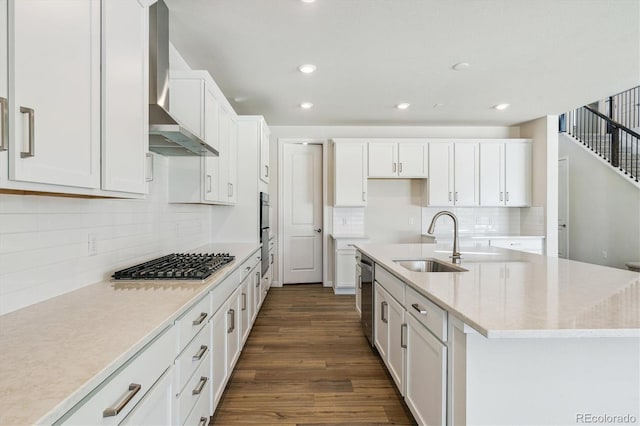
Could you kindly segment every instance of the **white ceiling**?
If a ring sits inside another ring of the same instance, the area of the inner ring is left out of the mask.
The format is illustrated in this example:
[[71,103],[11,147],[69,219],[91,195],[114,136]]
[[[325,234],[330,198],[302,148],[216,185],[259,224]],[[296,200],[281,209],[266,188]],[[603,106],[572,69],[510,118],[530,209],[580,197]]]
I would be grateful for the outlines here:
[[[239,114],[263,114],[270,125],[512,125],[550,114],[557,114],[640,84],[640,0],[319,0],[309,4],[294,0],[166,0],[171,12],[171,40],[191,67],[209,71]],[[313,75],[303,75],[296,69],[302,63],[313,63],[319,68]],[[453,71],[451,65],[466,61],[472,65],[466,71]],[[512,107],[502,112],[491,108],[498,103],[509,103]],[[412,106],[403,112],[393,107],[400,102],[409,102]],[[313,102],[313,109],[303,111],[298,105],[304,101]]]

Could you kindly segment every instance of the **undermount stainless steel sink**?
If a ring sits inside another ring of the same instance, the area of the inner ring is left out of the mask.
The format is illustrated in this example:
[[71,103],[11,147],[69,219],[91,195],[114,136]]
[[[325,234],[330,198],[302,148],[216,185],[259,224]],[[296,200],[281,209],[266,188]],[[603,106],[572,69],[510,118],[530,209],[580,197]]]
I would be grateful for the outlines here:
[[443,262],[439,260],[431,258],[425,258],[427,259],[409,260],[394,260],[394,262],[408,270],[416,272],[466,272],[468,270],[453,264]]

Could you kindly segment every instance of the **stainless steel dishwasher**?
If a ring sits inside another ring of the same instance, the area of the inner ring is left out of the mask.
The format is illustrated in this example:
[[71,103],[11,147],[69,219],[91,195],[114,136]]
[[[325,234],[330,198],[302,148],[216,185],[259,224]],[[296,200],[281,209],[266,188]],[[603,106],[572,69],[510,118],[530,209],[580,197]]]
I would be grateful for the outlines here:
[[361,275],[360,279],[361,287],[361,323],[363,331],[371,346],[374,346],[374,339],[373,335],[374,331],[374,320],[373,303],[374,293],[373,288],[374,276],[373,261],[362,253],[360,253],[360,263]]

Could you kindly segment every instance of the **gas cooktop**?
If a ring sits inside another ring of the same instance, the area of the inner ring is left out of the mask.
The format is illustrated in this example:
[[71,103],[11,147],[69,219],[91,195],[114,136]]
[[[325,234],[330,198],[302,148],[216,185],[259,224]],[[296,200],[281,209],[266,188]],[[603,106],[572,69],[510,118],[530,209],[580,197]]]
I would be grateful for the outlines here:
[[175,253],[152,260],[115,272],[111,277],[116,280],[204,280],[216,271],[234,260],[236,256],[232,256],[228,253],[214,253],[183,254]]

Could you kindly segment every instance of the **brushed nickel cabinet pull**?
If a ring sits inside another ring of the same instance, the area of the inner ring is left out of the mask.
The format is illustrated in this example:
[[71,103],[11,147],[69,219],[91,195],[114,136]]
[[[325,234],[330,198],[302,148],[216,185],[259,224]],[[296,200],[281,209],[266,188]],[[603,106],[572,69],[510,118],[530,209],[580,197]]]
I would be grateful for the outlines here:
[[400,338],[401,336],[401,342],[400,344],[401,348],[407,348],[406,337],[407,324],[402,324],[401,327],[401,333]]
[[502,202],[503,200],[503,194],[502,190],[499,194],[499,201]]
[[111,407],[107,408],[103,411],[103,417],[110,417],[117,416],[134,397],[141,389],[141,384],[131,383],[125,395],[115,407]]
[[234,309],[230,309],[227,314],[230,318],[229,323],[230,321],[230,325],[227,330],[228,334],[232,333],[235,329],[235,311]]
[[265,177],[269,177],[269,166],[267,165],[265,165]]
[[505,193],[506,197],[506,202],[509,202],[509,192],[507,192]]
[[202,417],[199,419],[198,426],[207,426],[209,422],[209,419],[205,417]]
[[384,323],[388,323],[388,319],[386,315],[385,309],[388,305],[389,304],[385,301],[384,300],[381,304],[381,319]]
[[396,162],[392,163],[392,172],[395,173],[396,173],[396,163],[394,163]]
[[150,182],[154,180],[154,164],[153,157],[151,153],[146,153],[147,164],[150,164],[149,168],[147,172],[147,177],[146,175],[145,179],[146,182]]
[[366,192],[362,192],[362,201],[365,201],[366,203]]
[[196,319],[192,321],[192,325],[200,325],[208,315],[208,313],[204,312],[202,312]]
[[248,266],[244,269],[247,271],[249,271],[251,268],[251,266]]
[[28,131],[28,152],[21,151],[21,158],[35,157],[35,122],[35,113],[34,109],[25,107],[20,107],[20,113],[27,114],[29,122]]
[[448,192],[448,201],[451,202],[452,200],[452,192],[450,192],[452,191]]
[[208,378],[203,376],[199,379],[198,386],[192,391],[192,395],[197,395],[201,393],[208,380]]
[[399,173],[402,173],[403,169],[402,167],[402,163],[398,163],[398,169]]
[[422,308],[417,304],[419,303],[415,303],[411,305],[411,306],[422,315],[427,315],[427,310]]
[[247,295],[246,293],[242,293],[242,311],[245,311],[247,308]]
[[201,346],[198,352],[192,357],[192,361],[197,361],[201,359],[207,351],[208,347],[205,345],[201,345]]
[[257,271],[256,274],[256,287],[259,287],[260,285],[260,271]]
[[4,151],[8,149],[8,102],[7,98],[0,97],[0,121],[2,124],[2,132],[0,135],[0,151]]
[[231,191],[230,197],[233,197],[234,193],[234,190],[233,183],[228,184],[230,185]]
[[454,194],[454,201],[457,202],[458,200],[458,194],[457,190]]
[[207,180],[207,193],[210,193],[212,190],[212,176],[210,175],[208,175],[206,176]]

